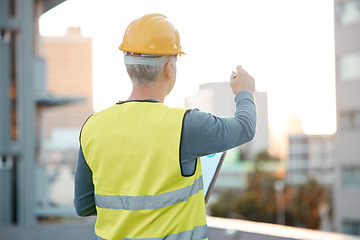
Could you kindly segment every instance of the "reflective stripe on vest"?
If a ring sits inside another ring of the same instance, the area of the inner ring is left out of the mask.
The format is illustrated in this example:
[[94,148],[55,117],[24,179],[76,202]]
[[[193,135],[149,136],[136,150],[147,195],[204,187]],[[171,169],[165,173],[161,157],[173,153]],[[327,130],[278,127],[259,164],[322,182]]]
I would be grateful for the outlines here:
[[105,195],[95,194],[95,200],[96,206],[101,208],[116,209],[129,210],[133,211],[140,210],[157,209],[167,207],[180,202],[187,201],[189,197],[197,193],[203,189],[203,179],[201,175],[199,178],[195,180],[193,184],[184,188],[175,190],[173,191],[156,195],[136,196]]
[[[207,239],[207,225],[201,225],[203,226],[198,226],[191,230],[185,231],[175,234],[171,234],[163,237],[155,238],[128,238],[116,239],[119,240],[167,240],[183,240],[187,239],[200,240]],[[96,235],[96,240],[107,240],[101,237]]]

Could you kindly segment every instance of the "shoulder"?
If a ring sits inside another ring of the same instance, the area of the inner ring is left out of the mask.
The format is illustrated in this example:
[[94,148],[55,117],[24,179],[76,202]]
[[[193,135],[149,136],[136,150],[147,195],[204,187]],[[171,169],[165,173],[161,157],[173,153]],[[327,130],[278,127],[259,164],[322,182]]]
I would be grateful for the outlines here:
[[113,111],[113,110],[116,105],[112,106],[103,110],[93,114],[88,117],[83,124],[80,133],[80,137],[81,135],[81,134],[84,130],[86,128],[94,123],[95,123],[105,116],[108,115],[109,112]]
[[184,126],[187,130],[192,131],[203,130],[204,128],[208,128],[212,126],[216,120],[217,117],[211,114],[212,113],[203,112],[196,108],[194,109],[190,109],[186,111],[186,113],[184,117]]

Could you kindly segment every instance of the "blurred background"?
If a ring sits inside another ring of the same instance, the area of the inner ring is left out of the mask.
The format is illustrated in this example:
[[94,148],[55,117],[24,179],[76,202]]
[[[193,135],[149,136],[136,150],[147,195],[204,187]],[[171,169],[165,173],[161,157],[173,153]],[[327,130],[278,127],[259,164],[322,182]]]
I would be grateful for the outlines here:
[[135,0],[131,1],[105,0],[0,0],[0,239],[94,239],[93,228],[95,217],[77,218],[73,205],[74,177],[79,146],[78,137],[82,125],[89,115],[111,106],[120,100],[126,100],[130,94],[131,84],[124,66],[122,52],[118,49],[126,28],[131,21],[147,13],[163,13],[179,30],[183,49],[186,54],[178,58],[177,84],[164,103],[172,107],[196,108],[227,118],[234,114],[234,96],[228,84],[230,73],[240,64],[255,78],[257,90],[254,94],[258,112],[257,132],[253,141],[228,152],[207,208],[210,239],[360,239],[360,0],[287,0],[195,1]]

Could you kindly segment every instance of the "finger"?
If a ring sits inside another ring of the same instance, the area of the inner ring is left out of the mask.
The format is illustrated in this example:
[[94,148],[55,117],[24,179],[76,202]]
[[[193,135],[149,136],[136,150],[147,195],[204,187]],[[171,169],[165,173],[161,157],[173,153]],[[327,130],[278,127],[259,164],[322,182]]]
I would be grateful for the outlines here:
[[238,65],[236,68],[236,70],[240,71],[238,70],[243,70],[243,69],[241,65]]

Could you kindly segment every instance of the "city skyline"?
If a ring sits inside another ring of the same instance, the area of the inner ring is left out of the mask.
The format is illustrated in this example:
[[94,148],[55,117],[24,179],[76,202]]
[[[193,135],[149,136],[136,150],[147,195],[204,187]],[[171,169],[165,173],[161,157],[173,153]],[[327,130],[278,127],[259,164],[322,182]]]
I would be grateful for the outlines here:
[[197,92],[200,84],[208,82],[225,82],[239,63],[256,79],[257,90],[268,92],[270,131],[275,135],[282,134],[288,118],[293,115],[301,116],[304,132],[310,134],[333,134],[336,129],[335,106],[334,28],[333,3],[328,1],[288,1],[280,0],[269,2],[260,0],[238,2],[233,1],[225,2],[220,5],[213,2],[206,2],[206,12],[203,1],[192,2],[183,0],[178,6],[166,1],[134,1],[123,4],[118,1],[107,1],[106,6],[98,1],[73,1],[69,0],[40,17],[40,30],[43,35],[63,35],[70,25],[81,26],[83,35],[93,37],[94,109],[98,111],[110,106],[117,101],[127,99],[131,90],[131,84],[123,64],[122,54],[117,48],[121,42],[126,26],[134,19],[146,13],[159,12],[164,14],[179,30],[182,46],[187,55],[179,57],[177,83],[173,91],[164,102],[170,106],[183,107],[185,98]]

